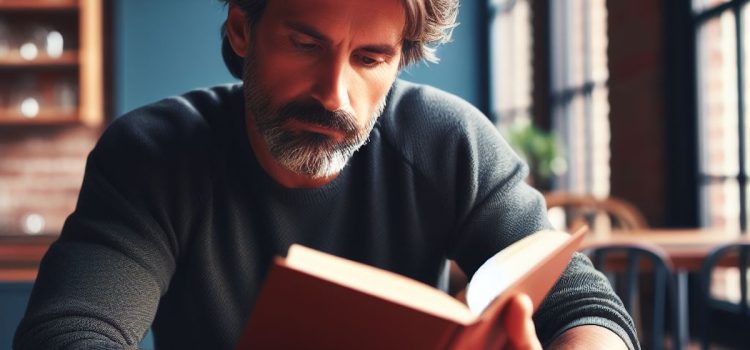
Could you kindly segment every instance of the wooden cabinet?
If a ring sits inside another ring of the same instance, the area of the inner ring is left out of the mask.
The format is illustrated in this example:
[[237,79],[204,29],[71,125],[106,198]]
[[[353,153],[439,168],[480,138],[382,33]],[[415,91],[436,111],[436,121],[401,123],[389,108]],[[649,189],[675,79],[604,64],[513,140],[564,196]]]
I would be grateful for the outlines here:
[[103,89],[102,0],[0,0],[0,125],[7,125],[81,123],[90,126],[102,125],[104,112]]

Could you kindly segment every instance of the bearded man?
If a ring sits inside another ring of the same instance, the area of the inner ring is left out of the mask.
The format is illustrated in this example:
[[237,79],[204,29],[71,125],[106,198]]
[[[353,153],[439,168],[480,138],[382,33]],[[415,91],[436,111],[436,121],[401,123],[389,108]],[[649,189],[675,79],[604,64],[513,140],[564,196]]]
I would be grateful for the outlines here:
[[[529,172],[483,115],[465,101],[436,89],[397,80],[400,68],[424,59],[434,61],[434,46],[449,39],[458,11],[457,0],[228,0],[228,16],[224,28],[223,55],[230,71],[244,83],[197,90],[138,109],[113,121],[89,156],[78,205],[42,262],[26,315],[15,336],[15,349],[92,348],[126,348],[136,346],[151,326],[158,349],[232,349],[239,339],[274,255],[283,255],[293,242],[385,269],[437,286],[447,259],[453,259],[470,275],[491,256],[524,236],[549,227],[543,197],[522,181]],[[502,325],[509,333],[507,348],[538,349],[543,344],[553,348],[639,348],[631,320],[601,274],[596,273],[586,258],[577,254],[533,318],[527,296],[514,298]]]

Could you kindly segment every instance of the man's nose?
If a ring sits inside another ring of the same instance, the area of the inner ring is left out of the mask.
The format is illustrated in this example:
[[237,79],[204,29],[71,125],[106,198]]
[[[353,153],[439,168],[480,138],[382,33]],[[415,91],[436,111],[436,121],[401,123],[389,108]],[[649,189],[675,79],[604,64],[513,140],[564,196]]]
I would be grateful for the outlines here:
[[350,101],[349,100],[347,79],[349,68],[344,60],[340,59],[334,59],[321,64],[321,70],[312,92],[313,98],[320,102],[327,110],[332,111],[343,109],[348,109]]

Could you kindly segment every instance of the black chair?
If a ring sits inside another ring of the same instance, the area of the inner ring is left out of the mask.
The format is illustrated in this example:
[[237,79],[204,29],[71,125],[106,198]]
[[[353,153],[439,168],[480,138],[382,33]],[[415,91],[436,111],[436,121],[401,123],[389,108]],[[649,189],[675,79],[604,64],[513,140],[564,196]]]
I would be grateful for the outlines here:
[[[584,252],[590,257],[595,268],[607,275],[615,291],[622,300],[627,311],[634,319],[638,328],[640,341],[644,349],[665,349],[666,317],[670,315],[672,325],[677,325],[676,300],[676,292],[673,269],[669,260],[661,248],[647,244],[608,244],[588,248]],[[647,282],[645,278],[650,276],[653,287],[653,304],[650,312],[641,313],[638,304],[650,304],[651,300],[640,299],[641,282]],[[672,331],[672,348],[681,348],[677,332]],[[648,314],[652,317],[642,317]]]
[[[711,331],[714,325],[711,320],[712,310],[720,310],[730,315],[735,315],[746,324],[750,322],[750,311],[748,305],[748,268],[750,257],[750,242],[746,243],[730,243],[717,247],[708,254],[701,268],[700,275],[700,299],[701,349],[708,349],[711,342]],[[739,301],[733,301],[714,298],[711,294],[711,285],[714,272],[718,266],[739,268]],[[745,342],[750,342],[750,335],[741,331],[740,337],[744,336]]]

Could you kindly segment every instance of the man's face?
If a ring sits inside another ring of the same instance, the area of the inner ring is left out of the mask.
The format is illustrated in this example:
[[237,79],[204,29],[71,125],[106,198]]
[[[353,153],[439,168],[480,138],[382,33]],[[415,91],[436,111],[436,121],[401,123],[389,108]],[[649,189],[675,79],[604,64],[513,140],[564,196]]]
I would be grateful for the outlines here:
[[273,157],[285,168],[297,174],[318,178],[334,175],[340,171],[354,152],[366,142],[378,116],[382,113],[385,97],[397,74],[401,55],[402,34],[405,22],[404,11],[400,0],[270,0],[260,21],[251,30],[250,48],[245,61],[245,91],[248,122],[253,124]]

